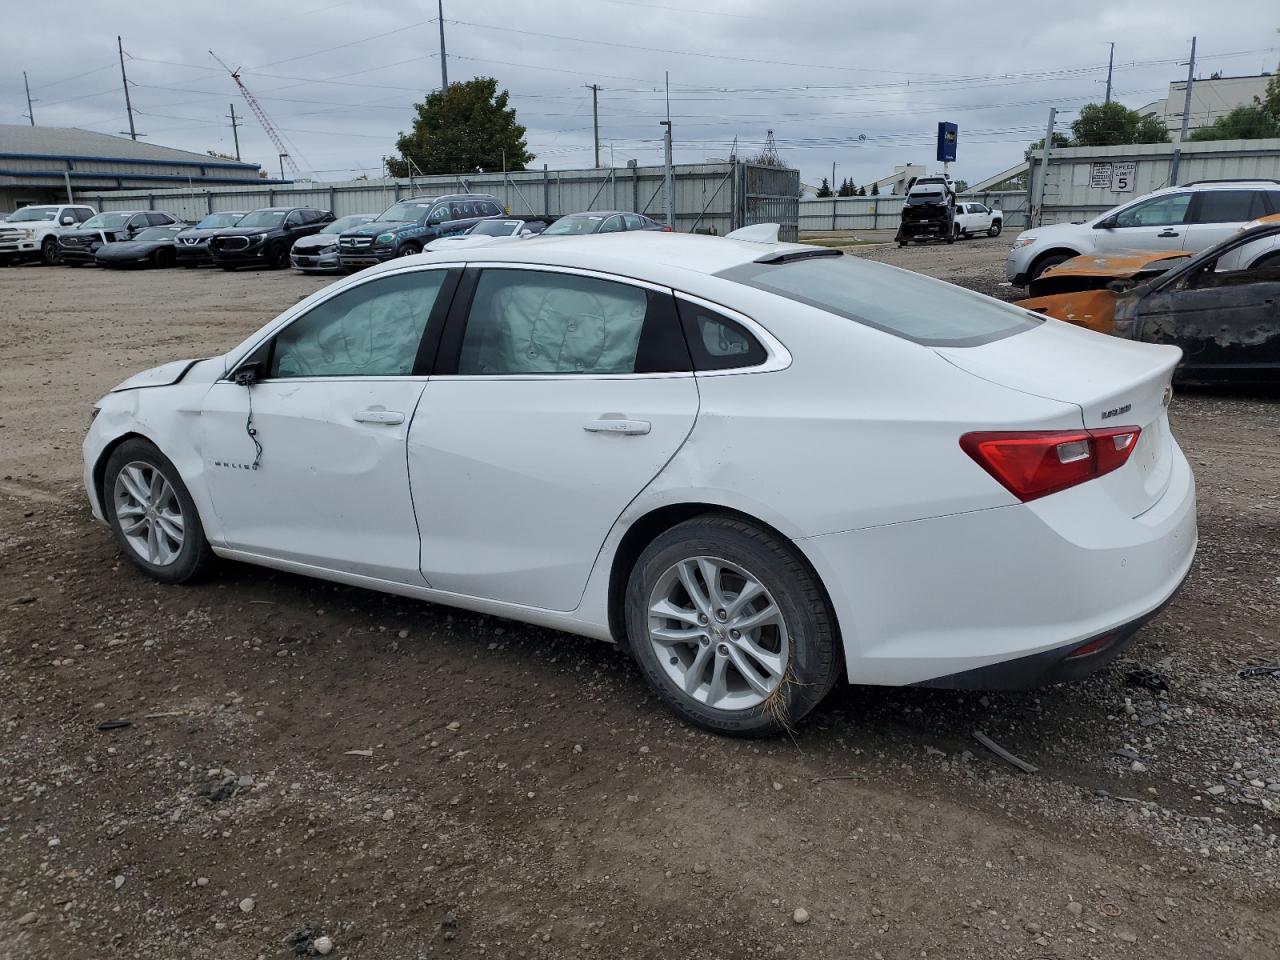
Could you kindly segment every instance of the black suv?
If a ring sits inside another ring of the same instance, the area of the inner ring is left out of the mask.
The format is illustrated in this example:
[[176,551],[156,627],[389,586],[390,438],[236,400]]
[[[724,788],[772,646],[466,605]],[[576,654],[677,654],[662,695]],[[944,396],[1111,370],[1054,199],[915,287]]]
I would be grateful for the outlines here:
[[460,235],[482,220],[507,217],[496,197],[480,194],[464,194],[439,197],[417,197],[398,202],[375,219],[361,227],[342,233],[338,241],[339,258],[343,268],[358,268],[399,257],[420,253],[428,242],[442,237]]
[[97,214],[83,223],[78,229],[61,234],[59,238],[59,251],[62,263],[71,266],[94,263],[97,250],[105,243],[129,240],[142,231],[154,226],[181,225],[182,221],[167,212],[159,211],[111,211]]
[[289,267],[290,263],[290,250],[297,239],[317,233],[335,217],[331,212],[312,208],[271,207],[255,210],[245,215],[235,226],[217,231],[209,240],[209,252],[214,264],[230,272],[241,266]]

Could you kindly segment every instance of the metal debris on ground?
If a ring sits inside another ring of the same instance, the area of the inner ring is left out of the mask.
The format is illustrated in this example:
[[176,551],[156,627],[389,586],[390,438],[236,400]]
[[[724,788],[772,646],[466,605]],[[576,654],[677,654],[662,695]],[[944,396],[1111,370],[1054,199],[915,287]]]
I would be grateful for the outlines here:
[[1011,765],[1029,774],[1038,772],[1038,767],[1014,755],[999,745],[989,737],[979,730],[973,730],[973,737],[986,748]]
[[96,725],[96,729],[100,731],[107,731],[128,728],[133,724],[131,720],[117,719],[115,720],[105,720],[100,722]]
[[1148,668],[1137,668],[1127,672],[1124,677],[1128,683],[1145,688],[1153,692],[1169,692],[1169,686],[1164,677],[1155,671]]
[[1280,662],[1267,665],[1247,667],[1239,671],[1240,678],[1251,678],[1261,676],[1268,676],[1280,678]]

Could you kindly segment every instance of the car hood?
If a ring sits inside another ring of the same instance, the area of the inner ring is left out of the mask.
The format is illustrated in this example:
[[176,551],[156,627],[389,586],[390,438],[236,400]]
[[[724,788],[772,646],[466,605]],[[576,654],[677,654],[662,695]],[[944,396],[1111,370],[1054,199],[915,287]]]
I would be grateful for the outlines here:
[[226,237],[241,236],[246,237],[261,234],[273,234],[281,232],[281,226],[274,227],[265,227],[251,228],[231,227],[208,231],[208,236],[213,237]]
[[1059,223],[1037,227],[1022,231],[1018,236],[1018,240],[1036,240],[1036,241],[1074,238],[1079,236],[1082,229],[1087,229],[1087,224]]
[[97,251],[98,257],[108,257],[117,256],[121,257],[144,256],[159,248],[172,245],[172,240],[158,241],[121,241],[104,243]]
[[202,363],[202,358],[173,361],[135,374],[113,388],[111,393],[143,388],[167,386],[178,382],[197,364]]
[[[1186,258],[1191,254],[1181,250],[1150,251],[1140,250],[1125,250],[1102,254],[1089,254],[1076,257],[1047,269],[1041,276],[1046,278],[1067,276],[1115,279],[1129,279],[1147,271],[1153,264],[1159,266],[1159,261],[1169,261]],[[1173,264],[1165,264],[1166,269]]]
[[376,236],[381,233],[400,229],[409,226],[416,226],[418,221],[377,221],[343,232],[344,236]]
[[500,241],[510,241],[515,237],[500,237],[488,235],[479,235],[477,236],[465,236],[441,238],[427,244],[426,249],[430,251],[436,251],[444,249],[454,249],[460,247],[472,247],[488,245]]
[[317,250],[336,245],[338,238],[338,234],[328,233],[305,236],[294,242],[293,249],[297,251],[312,250]]
[[182,238],[186,238],[207,239],[213,236],[235,228],[192,228],[182,231],[177,235]]

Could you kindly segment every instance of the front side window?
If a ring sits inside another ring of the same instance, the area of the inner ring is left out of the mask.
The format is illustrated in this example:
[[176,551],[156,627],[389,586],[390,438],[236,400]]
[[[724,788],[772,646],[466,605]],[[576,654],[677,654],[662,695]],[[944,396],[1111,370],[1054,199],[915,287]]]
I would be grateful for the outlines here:
[[1190,203],[1192,195],[1188,193],[1181,193],[1154,198],[1134,205],[1120,212],[1116,218],[1116,227],[1144,227],[1180,224],[1184,222]]
[[378,377],[411,375],[427,321],[447,273],[442,270],[430,270],[382,278],[353,287],[313,308],[276,335],[269,376],[275,378],[308,377]]
[[131,229],[141,229],[149,226],[149,219],[147,214],[137,214],[130,219],[128,226]]
[[303,214],[298,211],[293,211],[287,215],[284,224],[285,228],[294,228],[303,225]]
[[592,374],[626,374],[689,369],[688,359],[671,306],[671,297],[627,284],[586,276],[529,270],[487,269],[480,274],[463,337],[457,372],[464,375]]
[[810,257],[777,263],[750,263],[724,271],[716,275],[745,284],[924,345],[961,347],[980,345],[1037,327],[1044,321],[1026,311],[912,272],[888,267],[858,257],[843,255]]
[[1194,219],[1198,223],[1227,223],[1246,222],[1267,214],[1264,195],[1261,191],[1245,190],[1210,190],[1200,193],[1199,207]]

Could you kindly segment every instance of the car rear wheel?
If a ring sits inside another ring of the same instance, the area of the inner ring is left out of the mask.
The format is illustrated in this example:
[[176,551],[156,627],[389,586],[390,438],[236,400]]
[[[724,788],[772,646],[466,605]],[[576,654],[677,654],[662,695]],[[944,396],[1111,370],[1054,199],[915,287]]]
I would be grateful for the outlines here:
[[55,237],[49,236],[44,239],[41,245],[41,260],[43,264],[51,266],[59,264],[61,260],[61,256],[58,243]]
[[638,558],[627,585],[625,605],[628,645],[649,682],[675,713],[694,725],[719,733],[738,736],[764,736],[791,729],[823,699],[839,677],[842,661],[832,613],[823,590],[801,557],[782,539],[751,524],[727,516],[707,516],[685,521],[657,537]]
[[416,244],[410,243],[405,243],[397,253],[397,257],[404,257],[416,255],[422,251]]
[[121,548],[131,562],[156,580],[172,584],[187,582],[204,570],[212,560],[212,554],[193,501],[175,466],[149,441],[138,438],[125,441],[112,452],[107,464],[103,487],[104,511]]
[[1002,221],[994,219],[987,232],[989,237],[998,237],[1002,230]]

